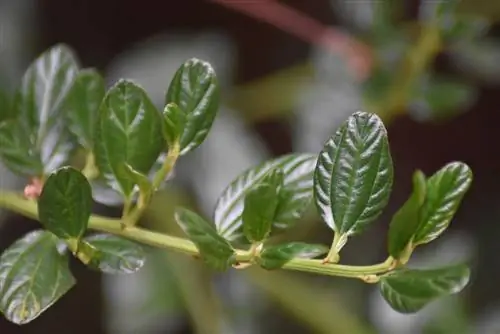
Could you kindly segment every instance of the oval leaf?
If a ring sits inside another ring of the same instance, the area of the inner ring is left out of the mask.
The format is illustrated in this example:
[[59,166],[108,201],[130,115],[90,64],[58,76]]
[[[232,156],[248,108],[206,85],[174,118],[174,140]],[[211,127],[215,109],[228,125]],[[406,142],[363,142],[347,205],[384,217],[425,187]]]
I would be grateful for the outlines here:
[[177,71],[169,86],[166,95],[166,104],[175,103],[185,114],[185,123],[180,142],[181,155],[185,154],[199,146],[206,138],[215,118],[219,105],[219,88],[217,78],[214,70],[210,64],[198,59],[194,58],[185,62]]
[[123,174],[123,167],[126,163],[139,173],[148,175],[165,145],[162,135],[161,115],[142,88],[127,80],[121,80],[108,91],[101,105],[97,129],[96,128],[95,153],[96,163],[100,171],[111,187],[119,192],[126,198],[131,198],[136,185],[128,176]]
[[293,258],[314,258],[327,253],[329,248],[323,245],[302,243],[303,242],[292,242],[290,243],[267,247],[264,248],[257,260],[259,265],[265,269],[271,270],[280,268]]
[[8,320],[19,325],[25,324],[33,320],[59,299],[76,283],[68,267],[68,255],[59,253],[57,246],[58,240],[53,234],[41,230],[37,230],[26,235],[18,240],[5,251],[0,258],[0,310]]
[[244,233],[247,239],[251,242],[258,242],[263,240],[267,237],[271,230],[279,200],[278,196],[280,188],[283,184],[284,176],[282,171],[278,169],[274,169],[267,173],[259,183],[246,194],[244,201],[244,207],[242,215],[243,227]]
[[425,200],[426,194],[426,182],[425,175],[420,171],[416,171],[413,176],[413,191],[411,195],[399,210],[393,215],[390,225],[388,235],[388,251],[390,255],[396,259],[399,259],[402,254],[407,248],[418,227],[421,208]]
[[229,242],[217,234],[217,233],[213,227],[201,217],[195,213],[183,208],[176,209],[175,217],[177,222],[190,239],[197,247],[200,253],[201,258],[205,261],[205,263],[214,269],[219,270],[224,270],[235,263],[235,254],[233,249]]
[[[70,151],[73,146],[69,139],[69,132],[64,128],[63,120],[60,116],[64,106],[64,102],[73,84],[78,71],[78,64],[72,51],[66,45],[57,45],[42,54],[39,58],[35,60],[27,70],[22,80],[21,85],[16,94],[13,108],[18,121],[24,132],[23,136],[29,138],[30,148],[23,153],[31,159],[41,159],[37,162],[34,161],[30,164],[40,164],[44,166],[44,172],[48,173],[61,166],[67,159]],[[21,172],[16,167],[14,172]],[[10,161],[13,166],[15,161]]]
[[470,270],[464,265],[456,265],[452,266],[429,270],[412,270],[408,269],[398,270],[381,278],[379,285],[381,293],[384,298],[394,310],[403,313],[411,313],[419,311],[428,304],[438,298],[457,293],[461,291],[469,282]]
[[375,115],[362,112],[356,112],[342,125],[336,133],[325,145],[319,156],[314,175],[314,194],[317,207],[324,221],[336,232],[346,236],[357,234],[364,230],[369,223],[378,217],[387,203],[389,198],[393,180],[393,170],[386,130],[380,118]]
[[100,105],[105,95],[105,83],[103,78],[95,69],[86,69],[79,72],[76,78],[72,88],[68,95],[65,105],[67,109],[66,114],[68,121],[70,130],[78,139],[80,145],[88,150],[92,150],[96,124]]
[[71,167],[64,167],[49,176],[45,183],[38,202],[38,213],[40,221],[43,226],[59,237],[65,239],[80,239],[84,234],[87,228],[92,208],[92,194],[90,185],[85,176],[75,169]]
[[427,193],[426,200],[423,206],[419,225],[412,243],[416,245],[427,243],[437,238],[448,226],[459,206],[463,197],[471,185],[473,177],[472,172],[466,164],[459,162],[452,162],[441,169],[429,178],[427,182]]
[[99,253],[99,257],[96,264],[98,269],[104,273],[115,274],[127,274],[136,272],[145,264],[145,253],[143,248],[138,244],[123,238],[107,234],[98,234],[85,238],[85,241],[95,248]]
[[254,186],[258,184],[267,173],[271,170],[277,168],[282,169],[284,176],[283,186],[280,190],[280,199],[274,221],[273,227],[283,228],[289,226],[290,223],[301,217],[308,207],[312,199],[312,176],[317,156],[310,154],[289,154],[263,163],[255,167],[248,169],[231,182],[218,199],[214,212],[214,219],[217,230],[220,235],[226,239],[231,240],[236,240],[241,237],[243,233],[241,216],[244,208],[244,199],[246,195]]

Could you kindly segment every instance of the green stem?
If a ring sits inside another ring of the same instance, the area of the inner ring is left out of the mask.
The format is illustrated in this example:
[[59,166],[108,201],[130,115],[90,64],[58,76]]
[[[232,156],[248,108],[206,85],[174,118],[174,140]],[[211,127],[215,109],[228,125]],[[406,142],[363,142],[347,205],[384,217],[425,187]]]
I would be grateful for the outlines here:
[[341,234],[335,232],[333,241],[329,251],[327,255],[323,261],[323,263],[335,263],[339,262],[340,258],[340,257],[339,253],[341,248],[342,248],[346,242],[342,240],[347,240],[345,236],[344,238]]
[[164,162],[161,168],[157,172],[153,180],[151,187],[148,191],[148,193],[143,193],[142,188],[137,205],[133,209],[129,207],[125,206],[123,217],[126,226],[134,226],[137,222],[144,212],[149,203],[151,196],[158,188],[161,184],[172,171],[176,163],[180,153],[180,146],[178,141],[173,143],[169,150]]
[[95,179],[99,174],[99,171],[96,166],[95,161],[95,157],[92,151],[89,151],[86,155],[86,160],[85,165],[81,171],[84,176],[89,180]]
[[[124,226],[123,220],[96,215],[92,215],[89,221],[89,228],[95,230],[120,236],[148,245],[160,248],[168,249],[194,256],[200,255],[195,244],[189,240],[133,226]],[[393,259],[389,258],[384,262],[379,264],[367,266],[354,266],[329,263],[324,263],[323,260],[307,259],[292,259],[283,266],[284,269],[327,275],[364,279],[368,275],[377,275],[385,273],[393,269]],[[0,193],[0,206],[33,219],[38,220],[38,211],[36,202],[23,198],[21,194],[7,192],[5,193]],[[251,256],[248,250],[236,250],[236,261],[243,263],[247,262]]]
[[171,146],[166,157],[161,169],[157,172],[154,178],[153,183],[152,190],[155,191],[172,171],[179,156],[180,152],[180,145],[178,141],[175,141]]

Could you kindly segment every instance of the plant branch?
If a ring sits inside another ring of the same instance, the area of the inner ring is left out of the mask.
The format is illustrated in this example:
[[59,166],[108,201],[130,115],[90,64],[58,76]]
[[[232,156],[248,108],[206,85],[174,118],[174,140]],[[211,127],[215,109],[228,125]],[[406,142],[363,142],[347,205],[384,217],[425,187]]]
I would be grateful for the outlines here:
[[161,169],[157,172],[154,178],[153,182],[152,191],[156,191],[163,181],[169,176],[172,171],[179,156],[180,152],[180,143],[176,140],[169,149],[166,157]]
[[123,226],[134,226],[140,218],[146,209],[153,194],[153,193],[157,191],[161,184],[171,173],[176,163],[180,153],[180,146],[178,141],[175,141],[169,149],[161,168],[157,172],[152,182],[150,190],[149,188],[146,194],[141,191],[137,205],[133,209],[129,207],[132,204],[125,202],[124,213],[122,218],[125,223]]
[[81,171],[83,175],[85,175],[88,180],[90,180],[94,179],[99,175],[99,171],[96,166],[95,161],[95,156],[93,152],[89,150],[86,155],[85,161],[85,165]]
[[[124,226],[122,219],[110,218],[97,215],[92,215],[89,221],[89,228],[95,230],[120,236],[148,245],[160,248],[169,249],[197,257],[201,256],[195,244],[189,240],[133,226]],[[383,274],[393,269],[394,260],[390,257],[384,262],[379,264],[366,266],[355,266],[327,263],[323,263],[323,260],[309,259],[292,259],[281,268],[290,270],[334,276],[357,278],[366,281],[366,277],[376,275]],[[0,193],[0,207],[5,208],[33,219],[38,220],[38,210],[36,201],[23,198],[21,194],[9,192]],[[235,250],[236,254],[236,261],[244,263],[249,261],[248,250]]]
[[337,53],[342,55],[347,61],[357,78],[362,80],[367,77],[370,72],[372,65],[372,59],[371,50],[367,45],[332,27],[327,26],[287,5],[274,1],[245,1],[223,0],[208,0],[227,7],[274,26],[308,43],[322,47],[332,53]]
[[387,122],[404,111],[414,85],[418,79],[441,49],[442,43],[439,28],[432,23],[428,23],[423,26],[420,36],[414,44],[410,47],[405,56],[402,60],[399,68],[396,74],[394,82],[391,86],[388,97],[379,105],[375,106],[375,112],[383,117],[384,121]]

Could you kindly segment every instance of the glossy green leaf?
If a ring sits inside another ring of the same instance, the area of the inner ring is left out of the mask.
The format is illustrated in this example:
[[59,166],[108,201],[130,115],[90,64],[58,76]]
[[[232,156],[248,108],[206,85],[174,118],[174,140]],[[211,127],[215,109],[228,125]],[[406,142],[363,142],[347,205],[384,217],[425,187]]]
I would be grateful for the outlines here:
[[143,89],[132,82],[125,80],[121,80],[108,91],[100,107],[100,112],[96,131],[95,152],[96,163],[101,173],[112,188],[118,191],[126,198],[131,198],[136,184],[123,172],[123,166],[127,164],[139,173],[148,175],[156,160],[166,146],[162,134],[161,114],[155,107]]
[[115,274],[127,274],[136,272],[143,267],[145,260],[145,253],[143,247],[127,239],[108,234],[98,234],[85,238],[85,241],[95,248],[99,253],[97,263],[97,268],[104,273]]
[[163,114],[164,121],[163,133],[165,139],[169,145],[173,145],[174,142],[179,140],[182,136],[186,122],[186,114],[174,103],[170,103],[165,106]]
[[471,185],[473,177],[472,172],[468,166],[461,162],[452,162],[443,167],[428,179],[427,184],[427,193],[426,200],[422,208],[422,212],[420,222],[413,241],[415,245],[427,243],[437,238],[448,226],[459,206],[463,197]]
[[327,142],[319,156],[314,175],[314,194],[317,207],[321,216],[328,226],[338,233],[345,236],[354,235],[364,230],[369,223],[378,217],[387,203],[389,198],[393,180],[393,170],[386,130],[380,118],[374,114],[355,112]]
[[266,174],[256,186],[249,190],[244,199],[244,208],[242,214],[243,227],[244,233],[247,239],[252,242],[257,242],[262,241],[267,238],[271,230],[279,203],[279,190],[283,184],[284,178],[283,172],[279,169],[273,169]]
[[327,253],[329,248],[323,245],[315,244],[310,244],[299,242],[293,242],[274,246],[265,247],[258,258],[258,264],[262,267],[269,270],[280,268],[293,258],[314,258]]
[[477,89],[473,86],[463,82],[443,77],[428,77],[422,81],[417,89],[416,98],[411,101],[409,106],[411,115],[421,121],[436,120],[442,120],[467,110],[475,100],[477,95]]
[[460,292],[469,283],[470,271],[465,265],[454,265],[437,269],[427,270],[416,270],[406,269],[398,270],[385,276],[381,277],[379,285],[381,294],[393,309],[402,313],[413,313],[420,310],[432,301],[442,297]]
[[99,107],[105,95],[105,83],[103,77],[94,69],[84,69],[78,73],[72,88],[68,95],[65,105],[67,107],[65,112],[68,120],[70,130],[78,139],[81,146],[92,151],[95,134],[95,129],[97,122]]
[[9,321],[19,325],[25,324],[32,321],[63,296],[76,283],[68,267],[68,254],[61,254],[58,250],[58,239],[52,234],[41,229],[30,233],[18,240],[5,251],[0,258],[0,310]]
[[218,270],[224,270],[235,263],[235,254],[233,249],[229,242],[219,235],[211,224],[195,213],[183,208],[176,209],[175,217],[177,222],[190,239],[197,247],[203,260],[212,268]]
[[[78,71],[78,64],[72,51],[66,45],[56,45],[45,52],[30,65],[24,76],[15,97],[13,108],[23,134],[30,146],[19,154],[26,154],[26,159],[31,159],[30,165],[44,165],[44,173],[50,173],[65,163],[73,146],[69,133],[65,127],[61,114],[64,108],[64,103],[73,84]],[[22,172],[24,164],[16,168],[14,159],[10,163],[14,172]],[[4,160],[8,160],[8,156],[3,156]],[[9,136],[16,136],[16,132]]]
[[214,219],[217,230],[220,235],[229,240],[235,240],[239,238],[243,235],[242,221],[241,217],[244,207],[244,199],[249,190],[256,186],[269,171],[273,169],[278,168],[282,170],[284,175],[283,187],[280,190],[280,202],[278,206],[273,225],[274,228],[284,228],[301,217],[308,207],[312,199],[312,176],[317,157],[316,155],[308,154],[290,154],[260,164],[245,171],[233,180],[230,184],[222,193],[217,202],[214,212]]
[[57,236],[64,239],[80,239],[86,232],[92,209],[92,193],[90,185],[85,176],[75,169],[71,167],[62,167],[48,177],[45,183],[38,202],[38,213],[40,221],[45,228],[49,230]]
[[216,75],[210,63],[194,58],[185,62],[177,71],[169,86],[166,95],[166,104],[175,103],[185,114],[185,122],[183,131],[180,141],[181,155],[185,154],[199,146],[206,138],[215,118],[219,105],[219,87]]
[[413,176],[413,191],[409,198],[397,212],[393,215],[390,225],[388,235],[388,253],[396,259],[399,258],[402,252],[404,252],[415,233],[418,227],[420,220],[420,211],[426,196],[426,182],[425,175],[420,171],[416,171]]

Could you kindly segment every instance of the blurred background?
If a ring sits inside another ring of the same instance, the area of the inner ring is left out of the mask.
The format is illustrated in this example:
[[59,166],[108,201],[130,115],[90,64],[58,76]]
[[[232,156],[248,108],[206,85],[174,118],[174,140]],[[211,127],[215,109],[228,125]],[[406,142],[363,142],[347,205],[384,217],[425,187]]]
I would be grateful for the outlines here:
[[[471,166],[476,178],[449,230],[435,242],[418,250],[411,264],[422,267],[462,260],[472,262],[473,274],[470,286],[460,295],[444,299],[413,315],[399,315],[381,299],[376,287],[352,280],[279,271],[268,272],[254,269],[215,274],[187,256],[153,250],[143,270],[130,276],[108,276],[87,270],[74,260],[73,269],[79,283],[62,300],[32,323],[19,328],[0,317],[0,334],[62,333],[89,334],[243,334],[279,332],[337,334],[423,334],[500,333],[500,246],[500,144],[500,47],[500,1],[482,0],[186,0],[182,1],[136,0],[0,0],[0,91],[10,93],[16,88],[26,67],[38,54],[56,43],[65,43],[76,51],[83,67],[95,67],[103,73],[109,85],[121,77],[137,80],[161,107],[166,89],[177,67],[188,58],[195,57],[209,61],[216,68],[224,100],[210,135],[199,149],[182,158],[167,189],[158,195],[141,224],[159,230],[173,230],[172,209],[179,204],[192,206],[209,218],[218,196],[230,181],[242,171],[269,158],[291,152],[319,152],[324,142],[349,115],[358,110],[378,113],[387,124],[395,169],[395,185],[386,212],[364,235],[352,239],[342,254],[342,262],[361,265],[383,261],[386,256],[386,233],[390,217],[406,199],[411,189],[411,175],[417,167],[429,175],[449,161],[462,160]],[[282,238],[330,244],[332,233],[313,213]],[[0,224],[0,251],[38,224],[11,213],[2,212]],[[95,212],[112,216],[120,214],[120,202],[103,193]],[[21,190],[28,180],[18,178],[0,165],[0,187]]]

